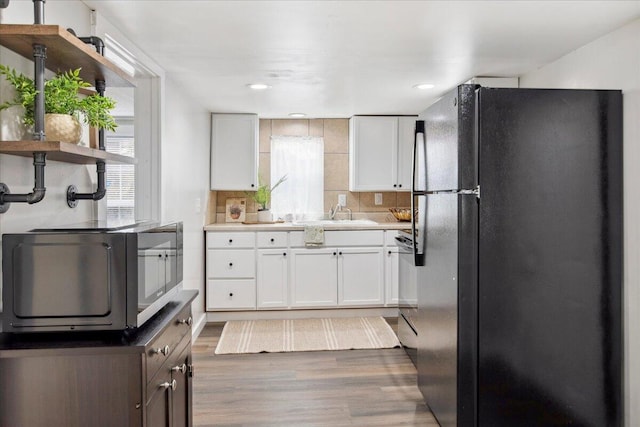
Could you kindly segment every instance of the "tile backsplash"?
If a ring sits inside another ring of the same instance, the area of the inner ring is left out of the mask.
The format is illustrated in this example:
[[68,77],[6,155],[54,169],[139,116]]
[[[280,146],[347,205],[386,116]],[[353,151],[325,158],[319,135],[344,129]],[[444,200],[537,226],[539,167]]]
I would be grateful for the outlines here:
[[[410,194],[406,192],[382,192],[383,205],[374,205],[374,192],[350,192],[348,171],[349,165],[349,119],[260,119],[259,124],[259,174],[265,181],[269,181],[270,173],[270,136],[275,135],[304,136],[322,136],[324,140],[324,209],[326,213],[331,206],[337,204],[338,194],[347,194],[347,207],[352,210],[354,218],[366,218],[382,222],[396,220],[388,209],[395,207],[410,207]],[[245,192],[211,191],[209,200],[208,217],[209,223],[218,222],[225,222],[225,203],[227,198],[240,197],[247,197],[246,221],[256,221],[257,211],[255,204],[251,198],[246,196]],[[337,217],[345,213],[338,212]]]

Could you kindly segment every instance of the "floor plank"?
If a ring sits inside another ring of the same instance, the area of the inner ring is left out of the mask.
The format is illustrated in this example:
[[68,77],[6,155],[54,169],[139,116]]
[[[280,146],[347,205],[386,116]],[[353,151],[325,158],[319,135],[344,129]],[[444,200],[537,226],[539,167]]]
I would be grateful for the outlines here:
[[[279,426],[434,426],[438,425],[423,401],[416,384],[416,370],[402,349],[330,351],[225,355],[214,355],[214,351],[225,323],[209,323],[192,346],[195,370],[193,385],[194,411],[194,427]],[[397,319],[387,319],[395,330]]]

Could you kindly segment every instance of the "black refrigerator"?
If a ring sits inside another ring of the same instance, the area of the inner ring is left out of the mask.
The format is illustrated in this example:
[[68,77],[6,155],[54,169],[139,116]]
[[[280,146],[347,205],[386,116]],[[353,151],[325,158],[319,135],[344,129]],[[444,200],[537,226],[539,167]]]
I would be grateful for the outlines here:
[[622,358],[622,92],[607,90],[499,89],[462,84],[424,112],[416,126],[416,147],[414,164],[413,205],[418,207],[416,261],[425,263],[418,276],[418,385],[428,405],[442,426],[536,426],[541,425],[620,426],[623,421]]

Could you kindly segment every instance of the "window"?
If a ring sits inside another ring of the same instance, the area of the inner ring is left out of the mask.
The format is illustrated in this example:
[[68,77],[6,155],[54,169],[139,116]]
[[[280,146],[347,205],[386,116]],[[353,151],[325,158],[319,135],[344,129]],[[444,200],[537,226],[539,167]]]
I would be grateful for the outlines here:
[[[112,220],[135,220],[135,166],[128,164],[108,164],[106,173],[107,201],[107,219]],[[133,134],[133,119],[124,119],[115,117],[118,127],[115,133],[107,133],[105,137],[105,147],[107,151],[131,157],[135,157],[135,140]]]
[[324,213],[324,143],[322,137],[271,136],[271,184],[276,183],[284,174],[288,178],[272,193],[271,208],[274,218],[285,218],[294,220],[313,219],[320,219]]
[[[105,143],[107,150],[133,156],[134,144],[137,164],[134,166],[107,164],[107,201],[98,205],[98,218],[142,219],[157,220],[161,215],[161,175],[160,171],[161,165],[160,149],[162,145],[161,124],[164,71],[150,58],[124,37],[122,33],[93,11],[95,25],[91,32],[102,38],[105,43],[105,56],[115,63],[127,73],[134,76],[135,88],[107,86],[105,94],[117,100],[116,108],[113,113],[119,125],[117,134],[107,133]],[[131,178],[135,179],[135,184],[130,186]],[[124,132],[127,125],[130,129]]]

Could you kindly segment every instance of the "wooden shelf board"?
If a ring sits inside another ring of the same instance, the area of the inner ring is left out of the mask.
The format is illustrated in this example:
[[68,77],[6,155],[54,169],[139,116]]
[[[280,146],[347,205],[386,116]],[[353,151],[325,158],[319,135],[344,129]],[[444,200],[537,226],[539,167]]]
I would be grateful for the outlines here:
[[47,154],[46,159],[49,160],[80,164],[93,164],[98,160],[103,160],[107,163],[136,164],[137,160],[132,157],[120,155],[96,149],[58,141],[39,141],[27,140],[25,141],[0,141],[0,154],[16,155],[26,157],[32,157],[34,152],[43,152]]
[[96,52],[92,45],[86,44],[62,27],[55,25],[36,25],[0,24],[0,45],[5,47],[29,59],[33,59],[33,44],[41,44],[47,47],[45,67],[55,72],[81,68],[81,77],[89,83],[94,84],[96,80],[104,80],[107,87],[135,87],[134,79],[113,63]]

